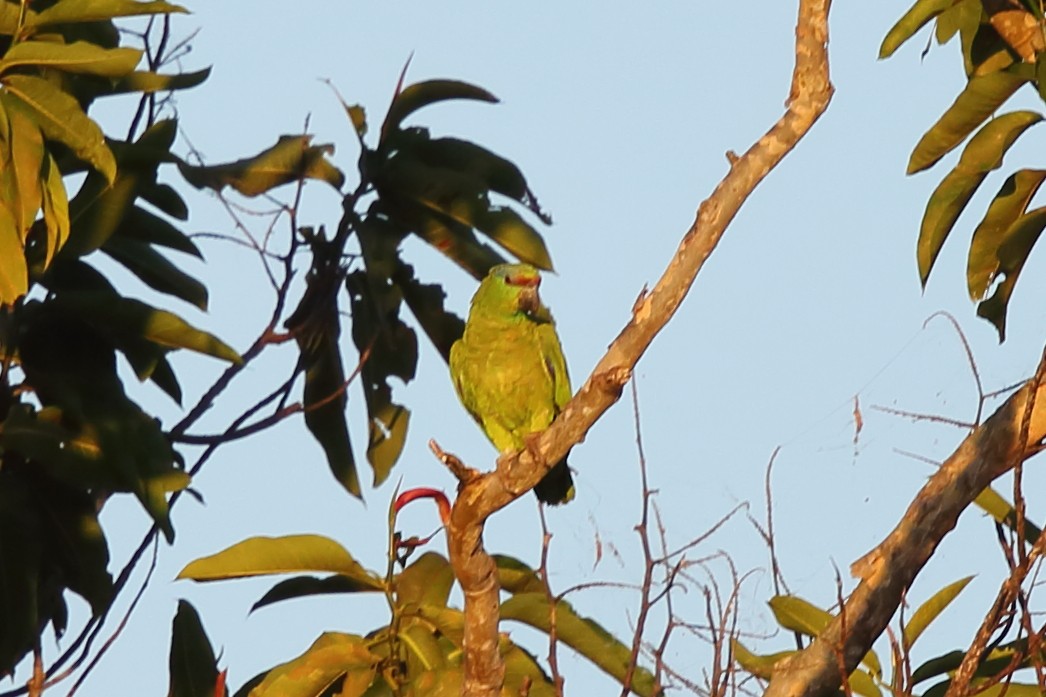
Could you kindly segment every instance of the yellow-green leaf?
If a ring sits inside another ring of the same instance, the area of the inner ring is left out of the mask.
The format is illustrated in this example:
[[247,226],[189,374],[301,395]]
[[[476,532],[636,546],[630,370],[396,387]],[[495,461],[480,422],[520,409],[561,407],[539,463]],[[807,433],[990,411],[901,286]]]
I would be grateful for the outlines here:
[[[368,642],[364,637],[334,632],[325,632],[301,656],[275,667],[268,672],[263,680],[250,693],[251,697],[294,697],[319,696],[337,680],[348,673],[362,672],[372,680],[381,657],[371,652],[367,647]],[[352,684],[357,684],[355,678]]]
[[753,653],[738,641],[734,639],[732,643],[734,659],[748,672],[767,681],[771,678],[774,667],[781,660],[795,654],[795,650],[784,651],[771,654],[761,655]]
[[218,553],[192,561],[178,574],[177,578],[198,581],[207,581],[301,572],[331,572],[371,584],[376,589],[384,588],[381,579],[364,569],[340,544],[324,536],[307,534],[276,537],[252,537],[235,544]]
[[43,191],[42,208],[47,234],[47,247],[44,268],[49,266],[54,254],[65,244],[70,232],[70,221],[68,207],[67,193],[57,164],[49,153],[44,161],[44,177],[45,185]]
[[991,297],[978,304],[977,314],[991,322],[997,329],[1001,341],[1005,340],[1006,315],[1009,301],[1016,283],[1026,261],[1046,225],[1046,206],[1031,211],[1019,217],[1004,233],[1005,242],[999,248],[999,273],[1004,275],[1004,280],[999,283]]
[[59,0],[47,9],[26,19],[29,27],[41,27],[49,25],[58,24],[104,21],[120,17],[159,14],[188,13],[184,7],[159,0],[154,0],[141,2],[137,0]]
[[904,628],[905,645],[910,648],[929,625],[933,621],[942,613],[966,586],[972,580],[973,576],[969,576],[950,584],[939,590],[918,608]]
[[115,78],[121,77],[131,72],[141,59],[142,51],[130,48],[118,48],[108,49],[83,41],[78,41],[68,44],[30,40],[14,44],[0,59],[0,73],[19,66],[35,66],[56,69],[67,72],[93,75],[102,77]]
[[952,5],[955,0],[918,0],[912,6],[888,32],[881,45],[878,58],[884,59],[890,56],[928,22]]
[[24,252],[23,243],[14,218],[8,209],[0,202],[0,305],[11,305],[19,298],[25,294],[28,288],[28,272]]
[[[780,625],[785,628],[812,637],[818,636],[832,620],[833,616],[828,612],[797,596],[789,596],[779,595],[770,599],[769,604],[774,615]],[[874,651],[869,651],[862,661],[876,675],[882,675],[881,663]]]
[[27,106],[33,113],[40,128],[49,139],[60,142],[70,148],[76,156],[93,167],[103,175],[110,184],[116,176],[116,163],[112,152],[105,141],[102,131],[83,111],[75,98],[44,79],[28,75],[11,74],[3,77],[2,81],[7,90]]

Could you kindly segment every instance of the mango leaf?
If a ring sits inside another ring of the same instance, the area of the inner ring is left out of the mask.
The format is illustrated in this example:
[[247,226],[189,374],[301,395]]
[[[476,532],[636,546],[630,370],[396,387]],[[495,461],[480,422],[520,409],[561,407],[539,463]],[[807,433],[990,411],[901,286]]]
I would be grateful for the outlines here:
[[905,646],[911,647],[925,630],[950,604],[968,584],[974,576],[968,576],[948,585],[938,591],[919,607],[904,627]]
[[[986,487],[973,502],[980,508],[991,515],[998,522],[1004,524],[1012,530],[1016,530],[1017,521],[1016,512],[1012,504],[991,487]],[[1025,518],[1024,522],[1026,543],[1030,545],[1034,544],[1042,533],[1041,528]]]
[[1006,314],[1010,297],[1031,250],[1046,226],[1046,206],[1028,212],[1017,219],[1004,233],[1005,242],[999,248],[999,274],[1005,274],[1004,280],[998,284],[992,296],[980,303],[977,309],[977,315],[989,320],[996,328],[1001,342],[1005,340]]
[[169,362],[164,358],[160,358],[157,362],[149,376],[149,379],[175,401],[178,405],[182,405],[182,392],[176,376]]
[[43,163],[44,175],[43,173],[44,184],[42,200],[42,208],[47,238],[44,265],[45,269],[49,267],[55,253],[63,247],[70,234],[70,220],[68,206],[67,193],[57,164],[48,153]]
[[882,59],[888,58],[920,29],[942,12],[950,7],[956,0],[917,0],[888,32],[881,45],[878,57]]
[[356,578],[338,574],[322,578],[307,576],[301,576],[285,580],[276,584],[249,608],[252,612],[262,607],[286,600],[317,595],[339,594],[382,591],[382,587],[376,587],[372,577]]
[[178,268],[149,244],[119,235],[114,235],[101,247],[107,254],[130,271],[144,283],[155,290],[181,299],[206,312],[208,304],[208,292],[205,285]]
[[[628,668],[631,650],[592,620],[578,616],[568,602],[560,601],[555,604],[555,619],[558,638],[621,683],[624,679]],[[547,633],[550,629],[550,606],[544,593],[519,593],[504,602],[501,607],[501,619],[518,621]],[[653,674],[641,666],[635,666],[631,688],[636,694],[646,697],[663,694],[662,688],[656,684]]]
[[10,94],[15,96],[30,110],[47,138],[64,144],[80,159],[89,164],[103,176],[110,185],[114,181],[116,174],[116,161],[98,125],[84,113],[76,99],[43,78],[28,75],[8,74],[2,78],[2,83]]
[[227,694],[227,689],[216,695],[215,688],[219,675],[216,658],[210,641],[206,634],[197,611],[188,601],[179,600],[177,612],[172,623],[172,634],[169,661],[169,671],[170,679],[168,697],[221,697]]
[[429,139],[426,132],[424,137],[414,137],[409,148],[410,156],[430,166],[445,168],[465,173],[481,182],[485,189],[504,195],[524,205],[547,225],[552,223],[551,217],[543,211],[520,169],[512,162],[472,142],[453,138]]
[[449,353],[452,346],[461,336],[464,330],[464,320],[444,307],[446,293],[439,284],[423,284],[416,280],[412,266],[400,263],[397,267],[393,280],[402,292],[404,301],[444,360],[449,362]]
[[112,88],[112,93],[117,94],[130,92],[148,94],[164,91],[171,91],[191,88],[203,83],[209,76],[211,68],[187,73],[169,74],[162,74],[146,71],[139,71],[133,72],[115,81]]
[[42,627],[38,613],[38,587],[42,574],[43,550],[39,542],[41,534],[38,515],[32,504],[32,489],[17,477],[2,477],[0,481],[0,546],[4,551],[4,563],[0,565],[0,583],[5,590],[0,595],[0,613],[4,618],[3,631],[0,631],[0,669],[6,673],[13,673],[14,668],[32,648]]
[[[186,234],[164,219],[138,206],[132,206],[127,210],[118,227],[118,236],[127,239],[139,241],[150,244],[170,248],[202,259],[202,253],[196,245]],[[144,192],[138,191],[145,198]]]
[[294,336],[300,351],[299,366],[306,374],[303,394],[304,418],[307,428],[323,449],[331,472],[348,492],[360,499],[361,491],[345,415],[346,401],[346,383],[339,342],[341,328],[337,300],[341,271],[336,263],[326,259],[326,252],[317,249],[313,268],[306,280],[307,286],[299,305],[284,324]]
[[397,602],[402,605],[410,603],[434,606],[446,606],[454,579],[453,570],[446,558],[434,552],[425,552],[396,576],[394,583]]
[[139,62],[143,53],[140,49],[124,48],[105,49],[84,41],[78,41],[68,44],[62,44],[49,41],[30,41],[15,43],[0,59],[0,73],[16,67],[25,66],[35,66],[60,70],[71,73],[85,74],[116,79],[131,72]]
[[1006,114],[989,122],[972,138],[965,148],[956,167],[945,177],[932,194],[923,217],[918,244],[918,261],[921,280],[924,286],[944,242],[958,217],[989,171],[1001,166],[1004,155],[1016,139],[1030,126],[1042,120],[1042,116],[1035,112],[1021,111]]
[[70,236],[59,258],[66,260],[84,256],[100,248],[116,231],[135,200],[140,175],[121,168],[111,186],[100,174],[92,172],[88,174],[77,193],[69,202],[69,213],[71,224]]
[[[188,220],[189,211],[187,205],[181,195],[172,187],[166,184],[158,184],[154,183],[141,186],[140,197],[168,215],[182,221]],[[183,234],[191,249],[181,249],[199,257],[202,256],[196,246]]]
[[291,136],[285,135],[279,138],[278,143],[255,156],[224,164],[208,166],[195,166],[178,159],[177,165],[185,179],[196,188],[209,188],[219,192],[227,185],[246,196],[257,196],[281,185],[304,179],[317,179],[328,183],[336,189],[341,189],[345,176],[326,159],[333,151],[333,145],[311,145],[312,136],[306,135]]
[[1046,170],[1022,169],[1009,176],[996,195],[983,219],[974,231],[968,255],[967,272],[968,289],[971,299],[977,301],[983,299],[999,271],[999,249],[1005,241],[1005,233],[1017,218],[1025,212],[1029,203],[1046,178]]
[[512,594],[521,593],[544,593],[545,589],[536,572],[518,559],[504,555],[492,555],[497,567],[499,584],[502,589]]
[[969,31],[972,23],[975,27],[979,22],[981,11],[980,0],[954,0],[952,6],[938,15],[935,28],[935,38],[940,45],[947,42],[957,33]]
[[26,293],[28,286],[28,273],[22,240],[11,212],[4,205],[0,204],[0,305],[11,305]]
[[[406,662],[406,674],[415,675],[428,671],[441,671],[446,669],[448,662],[448,654],[457,653],[459,649],[439,634],[429,625],[413,617],[406,617],[401,621],[397,637],[407,649]],[[461,662],[455,661],[459,667]]]
[[797,651],[791,650],[764,655],[755,654],[734,638],[731,642],[734,658],[742,668],[753,675],[766,680],[770,680],[774,668],[779,661],[795,654]]
[[[777,622],[784,628],[812,637],[818,636],[833,619],[830,613],[797,596],[778,595],[770,599],[769,604]],[[882,675],[881,663],[874,651],[869,651],[862,661],[876,676]]]
[[17,100],[0,98],[6,116],[7,132],[3,134],[5,145],[3,175],[7,186],[6,202],[13,212],[19,232],[24,240],[41,207],[43,194],[41,177],[45,154],[43,135],[27,110],[21,107]]
[[180,6],[159,0],[141,2],[137,0],[61,0],[50,7],[27,20],[27,26],[37,28],[57,24],[103,21],[120,17],[161,14],[187,13],[186,9]]
[[176,315],[150,306],[140,301],[103,292],[83,292],[74,295],[68,294],[63,295],[53,301],[60,307],[90,321],[96,328],[121,336],[139,337],[165,347],[187,349],[237,364],[243,360],[236,351],[213,335],[192,326]]
[[976,128],[995,112],[1028,78],[1017,71],[1008,70],[971,78],[962,92],[940,118],[920,140],[913,151],[908,164],[907,173],[912,174],[930,167],[964,140]]
[[345,283],[349,293],[353,318],[352,329],[353,341],[362,356],[366,356],[361,368],[365,400],[367,405],[369,425],[367,456],[373,470],[375,487],[385,480],[402,451],[409,423],[410,411],[392,401],[392,392],[387,380],[394,376],[405,382],[412,380],[416,370],[418,351],[416,334],[398,316],[401,299],[396,288],[387,284],[371,283],[366,271],[356,271],[346,277]]
[[381,590],[384,586],[380,578],[364,569],[341,545],[327,537],[306,534],[277,537],[251,537],[213,555],[200,558],[190,563],[178,574],[177,578],[198,581],[208,581],[268,575],[303,572],[333,572],[370,586],[376,590]]
[[250,693],[252,697],[317,697],[340,678],[348,673],[362,673],[373,676],[381,658],[367,649],[368,641],[361,636],[332,632],[326,632],[310,646],[308,650],[299,657],[275,667],[268,672],[265,677]]
[[482,280],[492,266],[505,262],[505,258],[490,246],[479,242],[471,228],[462,224],[440,212],[428,210],[416,203],[409,201],[403,201],[387,208],[391,216],[406,227],[410,229],[423,240],[464,269],[477,280]]
[[381,139],[384,141],[392,131],[399,128],[403,120],[416,111],[426,106],[443,101],[459,99],[465,99],[496,103],[498,99],[484,89],[467,83],[450,80],[431,80],[410,85],[394,97],[381,130]]

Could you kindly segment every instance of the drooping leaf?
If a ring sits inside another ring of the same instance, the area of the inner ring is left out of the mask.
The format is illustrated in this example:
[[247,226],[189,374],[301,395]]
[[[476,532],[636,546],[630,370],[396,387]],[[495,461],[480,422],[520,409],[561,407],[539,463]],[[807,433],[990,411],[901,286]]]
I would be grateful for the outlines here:
[[464,329],[464,320],[444,307],[446,293],[439,284],[421,284],[414,276],[413,267],[406,264],[399,264],[393,279],[402,292],[403,299],[422,328],[445,361],[449,361],[449,352],[454,342],[461,337]]
[[222,697],[228,693],[226,689],[216,695],[215,688],[219,675],[216,659],[213,648],[196,610],[188,601],[179,600],[177,611],[172,624],[172,634],[169,658],[169,673],[170,679],[168,697]]
[[998,274],[1004,275],[1004,280],[997,285],[994,293],[978,305],[977,314],[988,320],[996,327],[1001,342],[1005,340],[1006,316],[1009,301],[1016,283],[1031,251],[1046,226],[1046,206],[1028,212],[1018,218],[1004,233],[1005,242],[1000,246]]
[[371,586],[376,590],[383,589],[383,583],[377,575],[367,571],[337,542],[319,535],[289,535],[278,537],[253,537],[235,544],[218,553],[198,559],[190,563],[178,574],[177,578],[199,581],[208,581],[278,574],[309,572],[332,572]]
[[43,136],[39,127],[17,100],[0,97],[6,117],[8,130],[4,135],[5,145],[3,175],[5,182],[10,184],[7,201],[15,217],[17,227],[23,240],[42,206],[43,192],[42,173],[45,155]]
[[935,28],[935,38],[940,45],[947,42],[958,33],[969,30],[971,23],[975,24],[979,22],[981,10],[980,0],[954,0],[950,8],[938,15]]
[[119,79],[113,84],[112,93],[117,94],[131,92],[149,94],[157,92],[189,89],[203,83],[209,76],[212,68],[206,68],[198,71],[174,74],[162,74],[146,71],[136,71]]
[[[1015,531],[1017,526],[1017,518],[1016,511],[1012,504],[999,494],[994,488],[989,486],[982,491],[974,501],[976,505],[993,517],[996,521]],[[1025,518],[1024,523],[1024,534],[1027,545],[1033,545],[1042,533],[1041,528]]]
[[926,629],[950,604],[968,584],[974,576],[968,576],[942,588],[938,591],[919,607],[904,627],[905,646],[911,647]]
[[57,306],[90,320],[96,328],[116,334],[142,338],[165,347],[190,350],[237,364],[243,360],[236,351],[212,334],[196,328],[172,313],[155,308],[137,300],[102,292],[84,292],[73,295],[67,294],[55,299]]
[[[188,220],[189,211],[187,205],[181,195],[172,187],[166,184],[148,184],[142,186],[139,194],[141,198],[168,215],[182,221]],[[182,249],[197,256],[201,256],[193,243],[186,238],[192,250]]]
[[921,139],[913,151],[908,164],[907,173],[912,174],[930,167],[964,140],[967,136],[990,116],[1019,88],[1027,81],[1027,77],[1016,71],[1008,70],[971,78],[955,101]]
[[0,203],[0,305],[11,305],[26,293],[28,286],[28,273],[22,240],[11,212]]
[[346,381],[339,342],[341,328],[337,297],[342,273],[338,264],[322,251],[318,251],[308,278],[306,290],[298,306],[284,324],[294,336],[300,351],[299,365],[306,375],[303,396],[304,417],[307,428],[323,449],[331,472],[348,492],[360,499],[361,491],[345,415],[346,403]]
[[250,693],[252,697],[274,697],[317,696],[347,673],[363,672],[373,676],[381,658],[367,649],[368,641],[360,636],[332,632],[326,632],[310,646],[308,650],[299,657],[271,669],[260,683]]
[[755,654],[734,638],[731,642],[734,658],[742,668],[753,675],[768,681],[772,676],[773,669],[779,661],[795,654],[795,650],[784,651],[765,655]]
[[42,209],[47,235],[44,268],[48,268],[54,255],[63,247],[70,234],[70,221],[67,194],[58,166],[52,157],[48,154],[43,163],[44,175],[44,184],[42,202]]
[[9,93],[17,98],[30,110],[47,138],[64,144],[80,159],[94,167],[111,185],[116,175],[116,161],[99,127],[83,111],[74,97],[62,91],[45,79],[30,75],[8,74],[2,78],[3,84]]
[[493,555],[498,571],[499,586],[504,590],[512,594],[521,593],[544,593],[545,589],[540,579],[535,571],[519,560],[505,555]]
[[50,7],[30,18],[26,24],[31,27],[42,27],[58,24],[104,21],[120,17],[136,16],[154,14],[164,14],[187,13],[186,8],[160,0],[141,1],[137,0],[60,0]]
[[[555,619],[558,638],[621,683],[624,679],[628,668],[631,652],[629,648],[591,619],[578,616],[568,602],[560,601],[555,604]],[[506,600],[501,607],[501,619],[518,621],[547,633],[550,629],[550,605],[544,593],[519,593]],[[653,674],[641,666],[636,666],[632,677],[632,689],[636,694],[646,697],[663,694],[661,687],[656,684]]]
[[1035,112],[1021,111],[1006,114],[991,121],[978,131],[964,149],[958,164],[942,181],[931,196],[924,214],[918,244],[918,261],[921,280],[925,284],[943,244],[958,217],[982,182],[988,172],[1001,166],[1004,155],[1016,139],[1029,127],[1042,120],[1042,116]]
[[878,58],[884,59],[889,57],[903,44],[930,21],[953,4],[955,0],[917,0],[912,6],[888,32],[881,45]]
[[971,299],[978,301],[983,299],[999,271],[999,249],[1005,241],[1005,233],[1025,210],[1046,177],[1046,170],[1022,169],[1009,176],[991,203],[983,219],[974,232],[968,255],[967,274],[968,289]]
[[147,243],[119,235],[113,235],[102,247],[103,251],[130,271],[144,283],[155,290],[181,299],[206,312],[208,304],[208,292],[204,284],[181,270]]
[[412,603],[421,605],[446,606],[454,579],[453,570],[445,557],[433,552],[425,552],[396,576],[394,583],[397,600],[401,605]]
[[301,576],[285,580],[276,584],[251,606],[250,611],[252,612],[262,607],[286,600],[317,595],[344,594],[366,592],[380,592],[383,588],[375,586],[374,579],[368,576],[361,579],[338,574],[322,578],[310,576]]
[[208,166],[195,166],[179,160],[178,166],[186,180],[197,188],[208,188],[218,191],[229,185],[244,196],[257,196],[281,185],[304,179],[315,179],[326,182],[336,189],[341,189],[345,176],[326,159],[333,151],[333,145],[311,145],[312,136],[306,135],[291,136],[285,135],[279,138],[277,144],[252,157],[225,164]]
[[405,118],[423,107],[443,101],[459,99],[477,100],[495,104],[499,100],[490,93],[479,87],[464,82],[449,80],[431,80],[410,85],[402,90],[392,101],[381,130],[382,141],[394,130],[399,128]]
[[38,541],[40,537],[39,520],[31,504],[31,491],[25,483],[12,477],[2,477],[0,481],[0,547],[4,554],[4,563],[0,565],[0,583],[5,591],[0,594],[0,608],[4,621],[0,627],[0,672],[13,674],[14,668],[33,647],[40,629],[38,613],[38,587],[40,582],[43,551]]
[[184,233],[166,220],[138,206],[132,206],[127,211],[120,223],[118,231],[119,236],[125,238],[165,247],[189,254],[198,258],[202,258],[202,253],[194,242]]
[[[785,595],[779,595],[771,598],[769,602],[770,607],[777,621],[783,628],[809,636],[814,637],[821,633],[832,620],[832,615],[826,611],[797,596]],[[877,676],[882,674],[881,664],[874,651],[869,651],[861,661]]]
[[60,70],[67,72],[85,74],[111,78],[118,78],[131,72],[140,60],[143,52],[137,49],[127,48],[106,49],[84,41],[78,41],[68,44],[57,43],[50,41],[30,41],[17,42],[0,59],[0,73],[21,66],[35,66]]

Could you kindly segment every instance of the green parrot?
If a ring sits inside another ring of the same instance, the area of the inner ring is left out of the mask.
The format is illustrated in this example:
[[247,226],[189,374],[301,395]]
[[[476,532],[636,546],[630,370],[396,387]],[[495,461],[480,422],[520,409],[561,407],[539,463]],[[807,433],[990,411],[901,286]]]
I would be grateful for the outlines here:
[[[502,264],[492,268],[474,295],[463,335],[451,348],[449,362],[451,375],[460,400],[501,454],[515,452],[525,448],[527,435],[546,429],[570,399],[572,394],[566,363],[551,314],[541,302],[538,291],[541,278],[536,268],[526,264]],[[533,489],[539,500],[547,504],[563,504],[574,498],[574,488],[565,457]]]

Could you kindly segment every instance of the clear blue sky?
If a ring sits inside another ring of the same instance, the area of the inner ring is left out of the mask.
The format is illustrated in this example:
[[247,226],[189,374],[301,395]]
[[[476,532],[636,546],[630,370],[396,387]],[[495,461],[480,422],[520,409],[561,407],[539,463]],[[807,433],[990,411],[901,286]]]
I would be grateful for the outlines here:
[[[992,327],[975,317],[963,280],[968,234],[1001,180],[990,180],[956,229],[924,294],[915,269],[915,238],[925,199],[944,171],[904,177],[909,150],[957,92],[963,79],[955,45],[934,49],[921,61],[926,31],[887,63],[876,61],[879,41],[908,2],[837,3],[830,28],[834,102],[807,140],[755,191],[674,318],[636,369],[649,474],[673,545],[695,538],[742,501],[762,520],[764,470],[774,447],[781,446],[773,480],[780,559],[793,591],[827,607],[835,600],[834,563],[851,589],[847,566],[886,535],[931,469],[895,449],[943,459],[965,434],[961,430],[874,412],[873,404],[972,420],[977,397],[961,345],[947,321],[923,322],[938,309],[954,313],[971,341],[987,390],[1015,382],[1032,371],[1043,341],[1046,255],[1036,250],[1011,306],[1009,340],[999,347]],[[310,1],[295,3],[195,3],[174,25],[183,34],[200,27],[183,67],[215,66],[209,82],[176,98],[184,132],[211,163],[237,158],[269,146],[278,134],[299,133],[307,116],[318,141],[337,144],[335,160],[351,177],[358,152],[350,126],[324,78],[379,122],[404,62],[413,53],[408,80],[448,77],[480,84],[501,98],[502,104],[433,106],[415,117],[435,131],[473,139],[518,162],[556,223],[546,235],[558,272],[541,287],[556,316],[575,384],[580,384],[626,320],[639,289],[656,281],[702,201],[727,169],[726,150],[744,151],[780,114],[788,92],[796,2],[759,2],[740,12],[698,1],[612,7],[599,3],[337,3]],[[358,598],[300,600],[246,614],[272,580],[199,585],[171,580],[186,563],[253,534],[323,533],[341,541],[365,566],[383,566],[383,517],[394,485],[454,487],[424,446],[431,436],[475,466],[492,464],[494,451],[455,399],[443,362],[425,345],[416,382],[395,391],[414,411],[407,449],[391,480],[359,504],[332,482],[319,451],[298,420],[221,450],[195,483],[207,505],[185,500],[176,507],[177,545],[161,548],[152,584],[119,640],[79,694],[162,694],[166,689],[169,628],[178,597],[197,606],[235,688],[261,670],[297,655],[325,630],[365,633],[385,622],[381,600]],[[551,512],[553,581],[558,590],[589,581],[637,581],[641,572],[636,534],[640,499],[631,406],[626,398],[602,419],[572,456],[579,497],[572,505]],[[927,651],[950,649],[965,641],[995,588],[1000,567],[991,525],[971,510],[909,596],[914,605],[960,575],[981,574],[951,612],[954,624],[925,640]],[[238,247],[206,241],[207,264],[195,268],[213,289],[210,314],[184,314],[243,349],[263,326],[272,299],[254,257]],[[693,559],[727,551],[741,573],[753,570],[740,595],[742,630],[763,636],[775,628],[764,601],[772,594],[765,550],[751,525],[740,516],[695,550]],[[536,565],[540,542],[535,503],[527,496],[490,522],[486,546]],[[200,429],[211,433],[248,399],[277,385],[295,356],[289,349],[257,365]],[[579,610],[626,635],[637,604],[626,591],[590,590],[569,596]],[[405,252],[425,278],[446,283],[450,305],[464,314],[474,281],[417,244]],[[133,500],[111,501],[104,516],[116,570],[147,524]],[[680,632],[667,657],[673,668],[699,681],[709,655],[705,644]],[[306,190],[302,223],[335,225],[340,210],[337,195],[315,184]],[[231,233],[232,225],[215,200],[193,194],[189,230]],[[568,694],[611,694],[611,682],[591,669],[566,661]],[[218,366],[188,357],[180,362],[190,399],[208,384]],[[427,534],[436,524],[435,512],[420,506],[400,518],[407,534]],[[1006,162],[1012,168],[1043,149],[1043,133],[1032,130]],[[703,598],[696,587],[678,599],[682,619],[703,622]],[[360,393],[352,393],[352,428],[361,443]],[[142,399],[175,420],[177,412],[145,389]],[[772,651],[789,647],[787,636],[748,642]],[[546,648],[524,629],[508,628],[541,656]],[[854,396],[859,398],[865,424],[855,447]],[[115,124],[123,116],[116,107],[98,112]],[[727,584],[722,562],[707,567]]]

